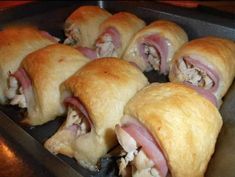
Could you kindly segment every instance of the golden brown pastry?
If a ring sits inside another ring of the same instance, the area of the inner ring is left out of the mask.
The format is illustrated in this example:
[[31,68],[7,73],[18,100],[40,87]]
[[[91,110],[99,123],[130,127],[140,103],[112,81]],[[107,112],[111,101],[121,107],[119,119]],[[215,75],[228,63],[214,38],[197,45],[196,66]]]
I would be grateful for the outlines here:
[[130,13],[124,12],[119,12],[110,17],[103,22],[100,26],[100,34],[96,42],[96,48],[97,56],[100,57],[120,57],[124,54],[123,53],[127,47],[131,39],[137,31],[138,31],[145,26],[145,22],[134,15]]
[[63,43],[68,44],[74,46],[79,46],[91,48],[93,47],[96,39],[97,39],[99,31],[99,27],[102,22],[110,16],[111,16],[111,14],[105,10],[97,6],[82,6],[77,9],[66,19],[65,24],[65,34],[67,38]]
[[73,48],[62,44],[54,44],[36,51],[30,54],[22,61],[21,66],[10,78],[10,86],[8,90],[8,97],[11,101],[10,104],[19,106],[27,109],[27,113],[26,122],[31,125],[39,125],[47,122],[51,120],[64,113],[64,111],[60,102],[60,96],[59,87],[61,83],[77,71],[81,67],[89,61],[88,59],[83,56],[80,52]]
[[114,131],[114,127],[119,121],[123,114],[123,110],[125,105],[134,94],[143,87],[148,84],[147,78],[142,73],[139,69],[125,61],[117,58],[101,58],[103,59],[93,60],[82,68],[75,74],[67,80],[61,85],[62,99],[68,108],[67,118],[63,126],[50,139],[46,141],[45,146],[49,151],[55,154],[60,153],[75,158],[81,165],[94,171],[96,168],[97,161],[113,147],[117,144],[117,142]]
[[128,47],[123,56],[125,60],[135,63],[143,71],[157,70],[161,73],[168,74],[169,68],[169,64],[174,54],[184,43],[188,41],[187,35],[183,29],[179,26],[173,22],[168,21],[164,20],[158,20],[145,27],[137,33],[135,35],[132,39]]
[[222,119],[216,107],[209,101],[196,92],[195,90],[183,84],[177,83],[165,83],[161,84],[155,83],[146,87],[136,94],[128,103],[125,108],[124,115],[121,120],[121,124],[116,126],[116,132],[119,142],[123,148],[126,155],[121,158],[120,167],[120,172],[122,176],[127,176],[128,171],[132,177],[165,177],[170,174],[173,177],[203,177],[210,159],[214,151],[216,140],[222,125]]
[[223,96],[225,95],[233,80],[235,76],[235,43],[227,39],[216,37],[205,37],[198,39],[193,40],[184,45],[175,55],[170,68],[169,78],[171,82],[183,82],[193,86],[198,89],[205,91],[209,94],[217,99],[217,105],[219,105]]
[[20,64],[24,57],[30,53],[48,45],[52,44],[57,42],[57,40],[44,31],[41,31],[33,27],[25,26],[13,26],[5,28],[0,32],[0,78],[1,82],[0,87],[0,103],[2,104],[6,104],[7,98],[6,100],[5,92],[7,88],[9,83],[8,78],[10,74],[10,73],[14,73],[18,68]]

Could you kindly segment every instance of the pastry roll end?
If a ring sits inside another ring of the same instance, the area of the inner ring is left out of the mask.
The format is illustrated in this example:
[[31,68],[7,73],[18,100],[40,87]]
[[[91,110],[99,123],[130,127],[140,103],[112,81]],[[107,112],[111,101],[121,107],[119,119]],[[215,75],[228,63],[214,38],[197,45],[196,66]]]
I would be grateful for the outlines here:
[[[58,132],[47,141],[61,142],[63,139],[59,139],[57,135],[63,130],[69,130],[73,132],[73,136],[74,138],[70,145],[73,149],[73,157],[83,166],[92,170],[97,170],[97,163],[102,156],[106,154],[109,150],[117,144],[117,142],[114,130],[115,125],[119,122],[123,114],[123,110],[125,105],[134,94],[148,83],[147,79],[140,70],[126,61],[116,58],[101,58],[103,59],[94,60],[86,65],[80,70],[62,84],[60,88],[61,92],[61,97],[68,111],[66,120],[64,124]],[[63,153],[63,145],[58,149],[57,153]]]
[[99,26],[104,20],[108,18],[111,14],[105,10],[97,6],[82,6],[77,9],[66,19],[65,24],[65,34],[67,38],[68,39],[65,39],[64,43],[67,44],[74,46],[79,46],[91,48],[94,46],[95,41],[98,36],[99,32]]
[[208,163],[215,149],[216,141],[222,125],[222,118],[216,107],[190,87],[183,84],[175,83],[165,83],[163,84],[152,84],[144,88],[133,97],[128,103],[125,108],[124,115],[116,132],[120,143],[126,152],[126,156],[121,159],[120,168],[120,172],[125,174],[125,169],[132,170],[132,175],[141,174],[147,174],[144,176],[150,176],[154,174],[164,177],[168,174],[175,177],[184,177],[188,176],[193,177],[204,176]]
[[174,23],[169,21],[163,20],[158,20],[145,27],[137,33],[132,39],[128,47],[123,56],[125,60],[136,63],[142,71],[148,71],[153,69],[158,71],[163,74],[167,74],[169,70],[169,64],[171,61],[174,54],[184,43],[188,41],[187,35],[181,27]]

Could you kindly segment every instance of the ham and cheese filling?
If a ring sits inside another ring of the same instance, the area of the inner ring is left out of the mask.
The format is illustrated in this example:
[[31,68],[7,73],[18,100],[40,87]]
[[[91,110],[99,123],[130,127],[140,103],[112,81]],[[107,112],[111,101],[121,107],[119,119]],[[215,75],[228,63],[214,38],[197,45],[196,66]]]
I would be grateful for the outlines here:
[[158,35],[151,35],[146,37],[145,37],[139,45],[139,52],[145,62],[147,66],[146,71],[149,71],[153,69],[158,71],[163,74],[167,74],[167,73],[169,69],[167,64],[169,61],[168,57],[170,49],[170,44],[168,40]]
[[68,112],[64,128],[67,129],[71,130],[75,134],[73,135],[80,136],[90,132],[92,124],[90,118],[89,120],[88,114],[84,106],[83,105],[77,98],[73,97],[67,97],[64,102],[68,107]]
[[97,55],[99,58],[104,57],[118,57],[117,49],[121,46],[120,37],[120,35],[118,31],[114,28],[110,27],[105,30],[105,32],[100,35],[96,42],[96,51]]
[[218,77],[217,73],[213,71],[209,68],[198,61],[190,57],[184,57],[180,59],[179,59],[176,67],[176,74],[179,74],[178,78],[183,82],[186,82],[198,87],[208,90],[212,91],[212,92],[216,90],[218,86],[219,77]]
[[150,177],[164,177],[167,175],[168,171],[166,160],[160,148],[155,141],[148,131],[138,122],[132,118],[128,118],[128,122],[124,123],[122,126],[118,125],[115,128],[116,133],[118,140],[124,151],[120,160],[119,167],[119,173],[124,177],[143,177],[141,176]]
[[75,111],[77,110],[72,107],[69,107],[68,110],[67,118],[66,119],[65,126],[64,128],[71,130],[74,134],[76,136],[80,136],[89,132],[90,130],[90,126],[85,117],[80,111]]
[[70,24],[72,25],[66,25],[65,28],[65,36],[68,37],[64,40],[64,44],[71,45],[71,46],[75,46],[79,45],[80,39],[80,34],[81,36],[79,28],[74,24]]
[[31,82],[24,69],[20,68],[13,74],[9,74],[9,77],[8,88],[5,93],[6,97],[10,100],[10,104],[13,105],[17,105],[22,108],[26,108],[27,106],[27,100],[25,92],[27,92],[27,90],[31,90]]
[[98,58],[96,51],[96,50],[86,47],[77,46],[76,49],[80,52],[85,56],[90,59],[94,59]]
[[55,43],[57,43],[61,40],[60,39],[54,36],[53,36],[49,33],[45,31],[41,31],[41,34],[45,37],[49,39],[51,41]]
[[178,60],[176,64],[173,68],[173,72],[177,78],[178,81],[183,82],[191,87],[214,104],[214,105],[218,107],[221,105],[221,101],[217,99],[214,93],[218,89],[219,79],[218,73],[202,63],[198,60],[194,59],[194,57],[192,57],[186,56],[188,57],[183,57]]
[[56,154],[61,153],[66,155],[70,157],[74,157],[75,150],[74,149],[74,143],[77,138],[90,132],[92,127],[85,108],[79,100],[75,97],[67,97],[64,101],[65,106],[68,107],[68,111],[66,120],[63,125],[51,138],[46,141],[45,146],[51,153]]
[[25,108],[27,107],[26,103],[26,99],[24,94],[23,91],[23,90],[19,83],[16,79],[15,77],[11,76],[9,78],[8,88],[5,93],[7,98],[10,100],[10,104],[13,105],[17,105],[21,108]]

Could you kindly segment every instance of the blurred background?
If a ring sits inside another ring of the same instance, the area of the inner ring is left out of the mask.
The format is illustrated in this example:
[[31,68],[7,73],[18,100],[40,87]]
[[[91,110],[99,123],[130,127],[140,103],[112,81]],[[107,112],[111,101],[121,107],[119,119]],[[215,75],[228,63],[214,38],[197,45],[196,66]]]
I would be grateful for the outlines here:
[[[179,6],[187,8],[197,8],[198,6],[203,7],[201,6],[211,8],[212,10],[214,9],[231,13],[235,14],[235,1],[227,1],[223,0],[211,1],[201,0],[203,1],[191,1],[173,0],[169,0],[171,1],[165,0],[154,0],[156,1],[165,3],[177,6]],[[0,9],[8,8],[20,5],[27,3],[31,3],[33,1],[0,1]],[[112,0],[108,0],[110,1]]]

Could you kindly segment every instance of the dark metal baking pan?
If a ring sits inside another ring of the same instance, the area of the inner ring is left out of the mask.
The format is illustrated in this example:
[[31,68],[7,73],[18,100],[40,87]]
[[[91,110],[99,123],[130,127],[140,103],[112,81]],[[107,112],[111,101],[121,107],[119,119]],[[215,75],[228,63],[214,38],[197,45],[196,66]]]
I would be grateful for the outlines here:
[[[76,1],[70,2],[55,1],[51,2],[44,2],[27,4],[23,6],[17,7],[2,11],[0,11],[0,29],[5,26],[13,24],[30,24],[38,26],[39,28],[47,31],[63,39],[63,23],[70,13],[78,7],[82,5],[98,5],[113,13],[121,11],[129,11],[144,19],[147,23],[159,19],[166,19],[171,20],[182,26],[188,34],[190,39],[210,35],[212,35],[229,38],[235,40],[235,21],[232,14],[228,19],[228,13],[223,18],[223,14],[210,13],[209,11],[200,11],[200,9],[186,9],[167,5],[149,1]],[[12,143],[16,143],[22,150],[21,152],[37,161],[38,169],[46,169],[51,176],[63,177],[65,176],[76,177],[99,177],[117,176],[117,170],[114,163],[115,159],[107,158],[102,159],[101,168],[100,172],[91,172],[78,165],[75,160],[66,157],[62,155],[55,156],[49,153],[43,146],[43,142],[54,133],[63,121],[63,117],[59,118],[44,125],[35,127],[28,127],[20,123],[22,119],[22,110],[12,106],[0,106],[0,133],[9,139]],[[215,153],[210,161],[206,175],[208,177],[235,177],[235,86],[234,82],[226,96],[223,104],[220,110],[224,120],[224,124],[217,143]],[[167,78],[158,74],[157,72],[145,73],[151,82],[166,82]]]
[[27,151],[12,138],[1,129],[0,130],[0,176],[3,177],[56,177],[50,173],[46,168],[41,165],[39,161],[35,160]]

